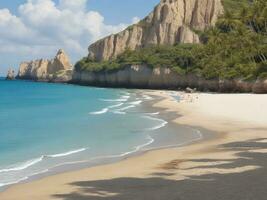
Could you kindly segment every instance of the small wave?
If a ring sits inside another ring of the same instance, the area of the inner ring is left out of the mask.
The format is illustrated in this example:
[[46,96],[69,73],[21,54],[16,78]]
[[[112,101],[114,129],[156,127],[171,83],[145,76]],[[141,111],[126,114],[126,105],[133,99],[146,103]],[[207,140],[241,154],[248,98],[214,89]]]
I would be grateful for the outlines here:
[[151,96],[147,95],[143,95],[143,97],[142,95],[143,99],[148,100],[153,100],[153,98]]
[[112,111],[112,113],[117,114],[125,115],[126,113],[127,112],[116,111]]
[[168,123],[168,122],[162,119],[160,119],[148,116],[144,116],[144,118],[148,118],[148,119],[161,122],[161,124],[155,126],[147,129],[147,130],[152,131],[165,127]]
[[148,140],[150,140],[146,143],[142,145],[140,145],[136,147],[137,151],[140,150],[146,146],[147,146],[153,143],[154,141],[154,139],[150,136],[147,137]]
[[129,99],[130,97],[130,95],[126,94],[128,95],[124,95],[120,97],[124,99]]
[[41,156],[41,157],[27,161],[24,163],[18,165],[18,166],[5,169],[0,169],[0,173],[15,171],[20,171],[26,169],[31,166],[36,164],[40,162],[44,159],[44,156]]
[[133,105],[129,105],[131,106],[127,106],[123,108],[116,110],[119,111],[123,111],[127,110],[131,108],[132,108],[136,107]]
[[142,101],[140,100],[132,102],[131,102],[128,104],[134,105],[138,105],[142,103]]
[[124,153],[119,155],[119,156],[116,157],[123,157],[133,153],[135,153],[139,151],[143,148],[153,143],[154,141],[155,140],[151,137],[149,135],[147,139],[150,140],[146,143],[135,147],[134,150],[127,152]]
[[110,108],[116,108],[121,106],[125,103],[121,103],[107,107]]
[[24,181],[28,179],[28,177],[24,177],[24,178],[19,179],[15,181],[4,183],[0,183],[0,187],[8,186],[9,185],[16,184],[22,181]]
[[152,130],[151,131],[159,129],[164,127],[169,123],[165,121],[164,123],[163,121],[163,123],[159,125],[148,129],[148,130]]
[[95,160],[110,158],[118,158],[123,157],[128,155],[139,151],[143,148],[153,143],[154,141],[154,139],[150,136],[149,135],[147,136],[148,142],[145,143],[137,146],[136,147],[135,146],[133,150],[119,154],[115,155],[100,156],[91,158],[92,159],[80,161],[70,162],[61,163],[61,164],[55,166],[55,167],[59,167],[65,165],[75,164],[80,163],[84,163],[89,162]]
[[[184,146],[200,140],[203,139],[203,136],[200,130],[194,129],[191,130],[195,130],[198,136],[198,137],[188,141],[182,143],[171,145],[167,145],[159,147],[161,148],[170,148]],[[148,150],[152,150],[157,148],[151,148],[149,149],[145,149]]]
[[46,169],[38,172],[36,172],[28,176],[26,176],[15,181],[12,181],[4,183],[0,183],[0,188],[6,186],[19,183],[28,179],[33,176],[38,175],[45,173],[49,171],[50,170]]
[[33,173],[28,177],[31,177],[37,175],[43,174],[49,171],[49,169],[44,169],[44,170],[37,172]]
[[77,153],[81,152],[86,150],[86,148],[81,148],[76,150],[70,151],[63,153],[51,155],[43,155],[38,158],[30,160],[16,166],[15,166],[8,168],[4,169],[0,169],[0,173],[12,172],[16,171],[20,171],[28,168],[39,163],[45,159],[46,158],[53,158],[62,157]]
[[159,115],[160,113],[161,112],[157,112],[153,113],[144,113],[147,115]]
[[51,158],[63,157],[74,154],[85,151],[87,149],[85,148],[80,148],[82,149],[78,149],[76,150],[70,151],[63,153],[51,155],[44,156],[46,157]]
[[105,108],[99,111],[94,112],[90,112],[91,115],[98,115],[103,114],[107,112],[108,112],[109,109],[107,108]]
[[90,161],[99,159],[112,158],[117,158],[126,156],[130,154],[135,153],[139,151],[143,148],[153,143],[154,141],[154,139],[150,136],[149,135],[147,136],[148,142],[145,143],[135,147],[134,148],[133,150],[126,152],[116,155],[103,156],[95,157],[91,159],[90,160]]
[[110,102],[125,102],[129,99],[121,98],[119,99],[100,99],[101,101]]
[[131,97],[128,95],[123,95],[121,96],[117,99],[100,99],[101,101],[110,102],[125,102]]

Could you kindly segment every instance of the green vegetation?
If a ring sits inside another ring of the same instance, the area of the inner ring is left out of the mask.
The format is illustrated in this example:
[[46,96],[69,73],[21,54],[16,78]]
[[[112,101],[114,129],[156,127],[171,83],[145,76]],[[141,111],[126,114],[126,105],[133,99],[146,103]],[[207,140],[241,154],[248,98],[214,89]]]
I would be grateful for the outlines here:
[[239,9],[245,6],[249,6],[253,1],[254,0],[222,0],[223,5],[226,10],[232,12],[236,13]]
[[97,72],[105,70],[112,71],[110,70],[114,70],[124,67],[115,60],[108,61],[98,62],[91,60],[86,57],[84,57],[84,58],[77,62],[75,66],[75,69],[78,71],[82,71]]
[[169,67],[181,74],[194,73],[207,79],[219,78],[226,79],[242,78],[246,80],[254,80],[258,78],[267,78],[267,0],[224,0],[225,14],[218,21],[215,27],[210,28],[201,33],[202,44],[179,44],[172,46],[155,46],[134,51],[127,50],[115,59],[103,62],[95,62],[86,58],[82,59],[75,66],[77,70],[95,71],[110,70],[115,70],[126,66],[130,64],[146,64],[151,67]]

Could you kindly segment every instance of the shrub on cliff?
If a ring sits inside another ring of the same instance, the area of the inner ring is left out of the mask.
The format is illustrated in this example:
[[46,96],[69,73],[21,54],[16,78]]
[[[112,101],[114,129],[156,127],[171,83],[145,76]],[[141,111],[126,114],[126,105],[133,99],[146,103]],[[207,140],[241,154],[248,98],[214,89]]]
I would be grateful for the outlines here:
[[267,73],[267,0],[223,0],[225,8],[225,14],[218,21],[215,27],[210,28],[201,33],[202,44],[179,44],[172,46],[153,46],[133,51],[127,50],[116,58],[109,61],[97,62],[85,58],[78,62],[75,66],[77,70],[86,71],[90,71],[115,70],[131,64],[145,64],[151,67],[168,67],[181,74],[192,73],[205,77],[207,79],[212,79],[216,78],[227,79],[241,78],[247,80],[255,79],[265,77]]

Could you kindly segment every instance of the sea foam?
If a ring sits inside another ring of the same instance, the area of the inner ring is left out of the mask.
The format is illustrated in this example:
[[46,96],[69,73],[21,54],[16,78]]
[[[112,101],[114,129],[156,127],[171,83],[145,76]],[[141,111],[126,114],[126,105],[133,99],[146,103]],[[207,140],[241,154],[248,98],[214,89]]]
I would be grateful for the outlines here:
[[103,114],[108,112],[110,110],[107,108],[103,108],[102,110],[93,112],[90,112],[91,115],[98,115]]
[[147,130],[152,131],[165,127],[168,123],[168,122],[162,119],[156,118],[149,116],[145,116],[143,117],[151,120],[158,121],[160,122],[160,124],[153,127],[147,129]]
[[138,105],[142,103],[142,101],[140,100],[132,102],[131,102],[128,104],[134,105]]
[[116,108],[121,106],[125,103],[121,103],[107,107],[110,108]]
[[129,105],[131,106],[127,106],[119,109],[116,111],[123,111],[127,110],[131,108],[132,108],[136,107],[133,105]]
[[18,166],[13,166],[9,168],[4,169],[0,169],[0,173],[2,173],[14,171],[20,171],[28,168],[40,162],[44,159],[44,156],[41,156],[41,157],[27,161],[23,163],[16,165]]
[[117,99],[100,99],[101,101],[110,102],[124,102],[128,101],[128,100],[130,97],[130,95],[123,95],[121,96]]
[[48,155],[44,157],[52,158],[63,157],[74,154],[85,151],[86,150],[88,149],[84,148],[80,148],[82,149],[78,149],[76,150],[70,151],[63,153],[56,154],[52,155]]
[[20,163],[15,166],[10,166],[10,168],[0,169],[0,173],[4,173],[8,172],[19,171],[24,170],[30,167],[39,163],[45,159],[48,158],[55,158],[67,156],[81,152],[87,150],[86,148],[82,148],[77,150],[69,151],[64,153],[48,155],[43,155],[38,158],[27,161],[23,163]]

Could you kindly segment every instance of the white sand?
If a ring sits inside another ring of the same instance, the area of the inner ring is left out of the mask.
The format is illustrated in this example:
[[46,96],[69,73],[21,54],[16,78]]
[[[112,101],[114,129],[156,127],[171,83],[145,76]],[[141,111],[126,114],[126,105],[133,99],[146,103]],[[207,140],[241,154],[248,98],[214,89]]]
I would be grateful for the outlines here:
[[267,126],[267,95],[245,94],[207,94],[201,93],[203,94],[192,94],[194,100],[190,108],[195,112],[199,112],[198,113],[216,117],[217,119],[218,117],[222,118],[237,122],[249,123],[250,124],[262,126]]

